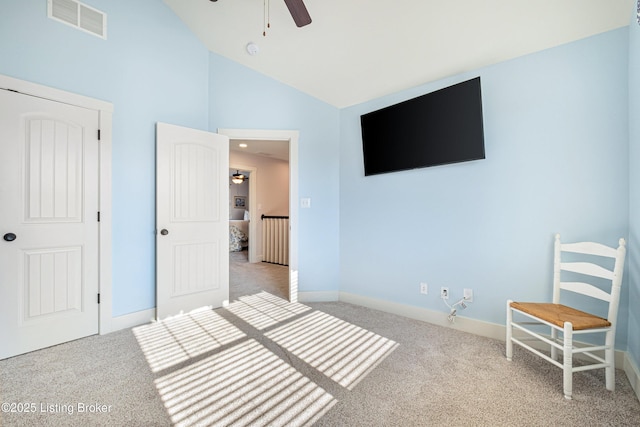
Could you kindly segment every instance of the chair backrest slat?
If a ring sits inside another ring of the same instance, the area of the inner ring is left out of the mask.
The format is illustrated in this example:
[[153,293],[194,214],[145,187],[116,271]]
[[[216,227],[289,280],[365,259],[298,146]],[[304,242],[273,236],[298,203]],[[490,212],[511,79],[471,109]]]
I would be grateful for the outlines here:
[[617,250],[608,246],[599,243],[593,242],[581,242],[577,243],[569,243],[561,244],[561,251],[600,256],[612,258],[616,258],[617,254]]
[[613,280],[614,276],[613,271],[607,269],[599,265],[593,263],[587,262],[564,262],[560,264],[561,270],[568,271],[598,277],[609,280]]
[[611,295],[608,293],[590,284],[582,282],[560,282],[560,288],[563,290],[570,291],[582,294],[605,301],[610,303],[611,299]]

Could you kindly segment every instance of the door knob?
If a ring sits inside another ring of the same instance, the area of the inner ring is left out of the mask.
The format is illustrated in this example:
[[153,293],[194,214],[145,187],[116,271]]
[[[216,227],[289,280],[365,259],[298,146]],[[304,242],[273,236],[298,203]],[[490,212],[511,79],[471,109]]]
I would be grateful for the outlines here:
[[12,242],[13,241],[17,238],[16,234],[12,233],[6,233],[3,237],[4,240],[8,242]]
[[170,232],[166,229],[162,229],[160,233],[162,234],[160,235],[166,235]]

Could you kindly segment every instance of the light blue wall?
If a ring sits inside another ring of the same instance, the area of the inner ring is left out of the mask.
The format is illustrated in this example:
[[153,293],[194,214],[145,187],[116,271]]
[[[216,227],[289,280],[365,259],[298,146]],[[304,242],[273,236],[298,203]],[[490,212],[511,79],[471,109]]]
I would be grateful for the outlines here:
[[630,131],[630,249],[628,254],[629,276],[629,297],[630,305],[628,327],[628,351],[635,364],[640,367],[640,308],[640,257],[640,127],[640,27],[634,10],[629,30],[629,107]]
[[210,54],[210,130],[221,128],[299,130],[299,196],[312,198],[312,208],[299,210],[299,291],[337,291],[339,282],[339,113],[338,109],[214,53]]
[[[341,291],[447,312],[439,296],[439,286],[449,286],[452,302],[462,297],[464,287],[474,289],[474,301],[462,315],[503,325],[506,299],[538,300],[550,297],[553,233],[560,232],[565,240],[593,239],[613,245],[628,232],[628,139],[627,84],[628,32],[625,28],[408,90],[341,111],[340,214]],[[359,115],[477,76],[482,78],[486,160],[364,177]],[[628,287],[623,293],[617,346],[625,349]],[[428,296],[418,294],[421,280],[430,285]]]
[[155,122],[162,121],[202,129],[208,127],[208,51],[161,0],[112,1],[106,0],[83,0],[87,4],[108,13],[108,40],[103,40],[47,18],[47,2],[43,0],[0,0],[0,73],[22,79],[108,101],[114,103],[113,136],[113,316],[155,307],[155,250],[154,246],[155,206]]
[[[114,316],[155,307],[154,212],[154,122],[161,121],[202,129],[233,128],[299,130],[299,197],[312,197],[312,209],[300,209],[300,291],[343,291],[445,311],[436,293],[442,284],[451,287],[452,298],[460,297],[463,286],[475,289],[475,302],[461,315],[503,324],[505,298],[536,299],[549,295],[551,236],[558,230],[568,239],[594,238],[612,244],[631,227],[629,270],[622,299],[618,345],[625,348],[628,323],[628,349],[638,365],[640,361],[640,320],[636,307],[640,301],[640,259],[632,249],[639,244],[640,174],[626,161],[631,140],[630,164],[640,163],[640,106],[640,83],[631,77],[640,75],[640,36],[637,24],[585,40],[418,87],[341,111],[218,55],[210,54],[161,0],[126,2],[84,0],[109,15],[109,38],[105,41],[47,19],[45,0],[0,1],[0,73],[108,101],[114,103],[113,198]],[[479,75],[483,81],[487,160],[363,178],[359,115]],[[419,281],[429,282],[431,295],[421,296],[418,292]]]

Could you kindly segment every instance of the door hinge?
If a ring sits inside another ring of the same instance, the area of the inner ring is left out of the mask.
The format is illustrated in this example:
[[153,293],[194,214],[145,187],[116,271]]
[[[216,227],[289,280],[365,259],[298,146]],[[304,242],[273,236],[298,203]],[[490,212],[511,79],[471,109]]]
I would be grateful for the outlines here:
[[97,214],[97,222],[100,222],[100,211],[98,211]]
[[100,304],[100,293],[98,293],[97,296],[97,303]]
[[101,131],[102,130],[98,129],[97,136],[98,141],[102,140],[101,139]]

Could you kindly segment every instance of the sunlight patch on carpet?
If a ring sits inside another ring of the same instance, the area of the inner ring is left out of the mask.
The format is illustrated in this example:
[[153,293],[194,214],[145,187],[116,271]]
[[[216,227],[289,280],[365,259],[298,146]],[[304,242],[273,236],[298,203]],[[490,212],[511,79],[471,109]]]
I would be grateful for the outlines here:
[[252,295],[243,296],[228,305],[227,309],[231,312],[258,330],[262,330],[279,323],[304,312],[311,310],[311,308],[300,303],[292,303],[266,292],[262,292]]
[[351,389],[397,347],[398,343],[325,313],[316,311],[269,332],[265,336],[303,360],[331,379],[347,389]]
[[204,310],[179,316],[162,321],[134,328],[133,332],[140,346],[151,369],[155,373],[233,342],[246,336],[243,332],[212,310]]
[[292,426],[309,425],[317,420],[336,403],[335,398],[275,355],[255,340],[251,339],[157,379],[155,383],[173,423],[178,426]]

